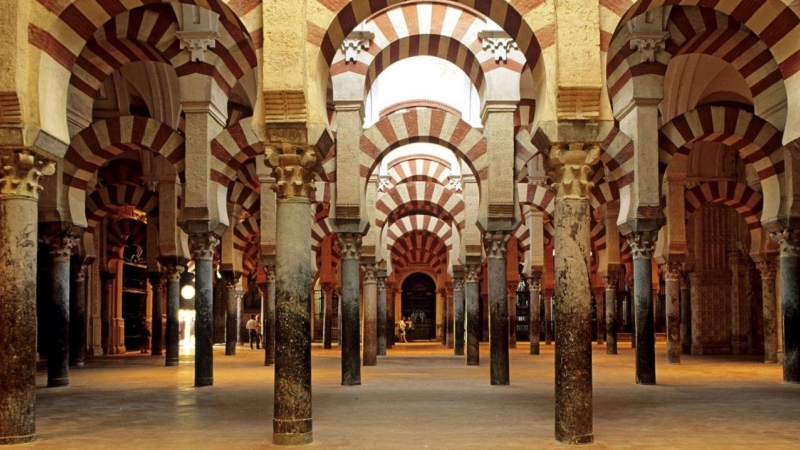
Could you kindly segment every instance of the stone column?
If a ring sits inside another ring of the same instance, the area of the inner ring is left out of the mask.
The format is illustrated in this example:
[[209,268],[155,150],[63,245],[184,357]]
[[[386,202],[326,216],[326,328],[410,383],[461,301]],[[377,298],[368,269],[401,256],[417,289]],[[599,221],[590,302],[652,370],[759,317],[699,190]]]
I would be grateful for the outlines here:
[[596,307],[597,338],[597,344],[601,345],[605,343],[605,318],[604,309],[605,288],[595,290],[594,294]]
[[[311,354],[310,323],[313,272],[312,268],[311,241],[312,217],[310,213],[310,192],[314,187],[313,180],[319,164],[315,150],[311,147],[284,142],[277,147],[265,146],[265,163],[272,168],[276,179],[277,208],[276,213],[276,234],[279,238],[276,243],[275,292],[275,355],[273,443],[279,445],[297,445],[310,443],[312,439]],[[275,129],[274,133],[282,133],[306,135],[307,129]]]
[[195,266],[195,387],[212,386],[214,381],[213,372],[213,287],[212,283],[214,274],[212,264],[215,248],[220,244],[220,239],[215,233],[189,234],[189,242],[192,249]]
[[239,274],[230,271],[226,271],[222,275],[222,279],[226,309],[225,334],[225,356],[235,356],[238,342],[239,328],[239,312],[236,289],[236,285],[238,281]]
[[661,265],[665,280],[666,315],[667,345],[667,364],[680,364],[681,360],[681,327],[680,294],[681,264],[672,262]]
[[78,264],[73,266],[73,282],[71,286],[72,292],[70,300],[70,339],[69,362],[69,366],[83,367],[85,362],[85,351],[87,342],[86,313],[86,267],[81,264]]
[[781,293],[783,316],[783,378],[785,382],[800,383],[800,236],[800,230],[786,230],[772,234],[772,238],[780,244]]
[[447,319],[448,315],[448,311],[451,307],[449,303],[447,294],[446,289],[439,289],[439,295],[440,303],[442,307],[442,316],[440,329],[441,331],[441,341],[444,346],[448,347],[448,341],[447,339],[450,326]]
[[634,232],[627,236],[628,242],[633,256],[635,321],[636,343],[636,384],[656,385],[655,346],[655,338],[653,304],[652,273],[651,259],[657,236],[655,232]]
[[323,349],[332,349],[332,325],[333,319],[332,315],[333,309],[333,291],[334,287],[332,283],[322,283],[322,289],[324,298],[323,307],[324,311],[323,334]]
[[42,237],[45,243],[49,246],[52,263],[51,268],[51,303],[49,307],[49,325],[52,337],[47,363],[48,374],[47,387],[69,386],[69,350],[70,334],[69,330],[70,310],[69,302],[70,284],[70,259],[73,247],[77,245],[79,231],[68,225],[57,224],[50,224],[42,229]]
[[377,338],[378,334],[377,321],[377,282],[376,275],[377,267],[374,263],[363,264],[362,266],[364,273],[363,289],[364,297],[363,303],[364,307],[363,340],[363,366],[373,366],[377,365]]
[[529,309],[529,329],[530,351],[530,355],[540,355],[540,324],[541,320],[540,316],[541,278],[541,273],[534,271],[529,281],[530,294]]
[[480,364],[479,338],[481,326],[479,308],[480,303],[478,282],[479,278],[480,265],[468,265],[464,267],[464,291],[466,315],[466,349],[467,353],[466,364],[472,366],[476,366]]
[[552,307],[553,293],[549,291],[545,293],[544,301],[545,311],[545,345],[551,345],[552,343],[553,326],[552,317]]
[[757,267],[761,274],[762,280],[763,316],[764,338],[764,363],[777,363],[777,356],[778,340],[776,302],[776,285],[775,281],[777,269],[774,261],[767,260],[757,261]]
[[[214,297],[213,301],[214,319],[214,344],[224,344],[226,339],[226,323],[227,301],[227,294],[225,288],[225,283],[220,279],[215,279],[214,286]],[[218,268],[215,266],[213,270],[216,275]]]
[[600,148],[596,144],[586,149],[582,143],[573,143],[566,146],[554,145],[549,154],[549,162],[554,170],[553,186],[556,190],[554,216],[554,242],[555,248],[554,265],[555,295],[558,300],[556,311],[557,328],[555,354],[555,436],[557,441],[569,444],[589,443],[593,441],[592,390],[592,349],[590,265],[591,244],[590,240],[591,216],[589,193],[591,186],[592,166],[599,160]]
[[742,326],[743,322],[742,317],[745,313],[742,300],[743,294],[740,287],[742,261],[742,257],[738,251],[733,251],[728,256],[729,267],[732,275],[730,296],[731,300],[731,349],[733,354],[740,354],[745,352],[747,337]]
[[340,266],[342,281],[340,301],[340,326],[342,337],[342,354],[341,358],[342,370],[342,386],[361,385],[361,374],[360,370],[361,364],[359,352],[360,348],[359,299],[359,266],[361,239],[361,233],[353,233],[339,233],[341,256],[341,266]]
[[[238,346],[243,345],[243,336],[241,324],[243,308],[243,292],[237,291],[234,288],[236,311],[235,315],[236,319],[236,342]],[[248,343],[249,341],[249,331],[248,333]]]
[[516,348],[516,312],[517,294],[516,290],[518,282],[507,283],[506,286],[508,303],[509,319],[509,348],[514,349]]
[[161,272],[152,272],[148,274],[152,292],[152,321],[151,334],[152,338],[151,345],[151,356],[156,356],[160,357],[164,354],[162,350],[163,344],[163,278]]
[[387,316],[386,331],[385,331],[387,339],[387,349],[392,349],[395,341],[395,334],[394,332],[396,324],[395,309],[395,291],[393,282],[386,282],[386,302]]
[[377,291],[377,356],[385,356],[387,348],[387,307],[385,282],[386,278],[386,270],[378,270],[376,274],[377,279],[377,283],[376,287]]
[[166,281],[166,290],[167,296],[166,307],[167,311],[166,318],[166,328],[165,341],[166,353],[165,366],[179,366],[179,360],[180,344],[179,321],[180,297],[180,279],[184,264],[180,261],[167,261],[162,263],[163,271]]
[[452,349],[455,347],[454,340],[455,336],[454,329],[455,316],[454,309],[455,302],[453,281],[446,283],[444,302],[443,302],[446,306],[446,313],[443,322],[447,325],[445,326],[446,332],[446,347]]
[[509,375],[509,319],[506,286],[506,261],[507,243],[510,237],[510,231],[484,231],[484,243],[488,260],[488,277],[489,314],[490,326],[489,332],[490,352],[490,380],[492,385],[506,385],[510,384]]
[[10,151],[3,149],[0,153],[0,238],[0,266],[3,274],[0,281],[0,347],[4,355],[0,360],[0,405],[0,445],[30,442],[36,439],[35,430],[35,378],[37,354],[36,345],[36,299],[38,220],[38,199],[42,189],[39,183],[41,177],[55,173],[54,164],[42,161],[36,154],[22,150]]
[[[702,303],[701,288],[702,282],[700,274],[694,272],[690,274],[690,293],[691,331],[691,339],[690,354],[703,354],[703,334],[702,311]],[[773,294],[774,296],[774,270],[773,272]]]
[[264,348],[265,354],[264,365],[269,366],[275,364],[275,342],[276,294],[276,286],[275,265],[264,265],[263,269],[265,273],[266,282],[259,286],[262,292],[264,299],[264,312],[262,330],[264,337]]
[[454,334],[454,356],[465,356],[465,308],[464,285],[464,280],[460,271],[453,277],[453,312],[454,322],[453,326]]
[[617,293],[618,271],[609,270],[603,278],[605,289],[605,318],[606,340],[606,353],[609,355],[616,355],[618,351],[617,342],[618,319],[617,300]]
[[690,284],[690,278],[688,273],[686,273],[681,277],[680,294],[680,315],[681,319],[680,334],[681,348],[683,354],[690,354],[691,350],[691,335]]

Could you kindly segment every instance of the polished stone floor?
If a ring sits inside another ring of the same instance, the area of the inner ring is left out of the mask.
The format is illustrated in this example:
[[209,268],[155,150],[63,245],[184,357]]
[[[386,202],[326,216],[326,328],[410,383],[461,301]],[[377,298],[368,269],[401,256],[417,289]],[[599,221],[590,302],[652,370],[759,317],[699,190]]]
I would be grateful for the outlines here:
[[[379,366],[362,368],[362,387],[341,387],[339,349],[323,350],[315,344],[313,351],[314,442],[309,448],[411,449],[564,448],[553,440],[554,416],[554,348],[542,345],[542,356],[528,356],[528,343],[521,343],[511,354],[511,386],[489,386],[488,346],[482,345],[483,366],[466,367],[463,360],[436,343],[398,344],[388,356],[379,358]],[[70,387],[48,389],[44,372],[37,375],[37,442],[18,448],[45,449],[245,449],[270,447],[271,437],[273,368],[263,366],[263,352],[240,347],[236,357],[225,357],[223,347],[215,347],[215,386],[194,389],[192,357],[183,357],[180,367],[162,367],[163,360],[138,354],[94,359],[84,368],[72,369]],[[625,342],[618,356],[607,356],[603,347],[594,345],[594,447],[644,449],[800,449],[800,385],[783,384],[780,366],[762,364],[758,357],[684,356],[684,365],[666,367],[664,344],[657,344],[659,386],[638,386],[634,383],[633,352]]]

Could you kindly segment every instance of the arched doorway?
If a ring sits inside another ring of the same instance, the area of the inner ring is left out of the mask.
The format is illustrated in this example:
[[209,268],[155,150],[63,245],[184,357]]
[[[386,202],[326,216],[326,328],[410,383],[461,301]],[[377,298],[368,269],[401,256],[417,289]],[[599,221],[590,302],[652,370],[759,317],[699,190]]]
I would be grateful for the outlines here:
[[403,282],[402,286],[401,301],[401,315],[404,317],[410,317],[413,323],[413,328],[410,334],[411,340],[430,340],[435,338],[436,332],[436,287],[435,283],[431,277],[423,273],[414,273],[406,278]]

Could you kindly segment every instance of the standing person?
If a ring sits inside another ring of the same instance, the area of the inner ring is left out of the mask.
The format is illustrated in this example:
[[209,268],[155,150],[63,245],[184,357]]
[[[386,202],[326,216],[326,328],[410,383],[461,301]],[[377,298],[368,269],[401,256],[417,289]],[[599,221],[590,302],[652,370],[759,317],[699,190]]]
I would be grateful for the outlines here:
[[251,313],[250,318],[246,324],[246,328],[249,334],[249,342],[251,349],[254,349],[254,343],[256,344],[256,348],[260,350],[260,344],[258,340],[258,336],[257,325],[258,323],[255,318],[257,316]]
[[411,332],[412,332],[414,328],[413,321],[411,316],[406,317],[406,328],[407,342],[410,342],[411,338]]
[[147,318],[141,318],[141,329],[142,329],[140,337],[140,353],[144,354],[148,353],[150,346],[150,340],[151,336],[150,325],[146,319]]
[[405,323],[406,318],[405,317],[401,317],[397,324],[398,331],[399,333],[399,337],[400,341],[407,343],[408,342],[406,338],[406,321]]
[[261,320],[260,315],[256,315],[255,318],[256,323],[257,343],[257,348],[260,349],[260,346],[263,345],[262,325],[262,321]]

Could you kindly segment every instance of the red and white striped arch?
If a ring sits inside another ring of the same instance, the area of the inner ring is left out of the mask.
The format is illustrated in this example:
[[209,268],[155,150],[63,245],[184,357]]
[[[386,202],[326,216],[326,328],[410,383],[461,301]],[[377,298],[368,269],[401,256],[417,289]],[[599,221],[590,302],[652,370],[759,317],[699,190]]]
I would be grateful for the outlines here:
[[415,230],[405,234],[397,240],[391,250],[391,263],[390,272],[394,271],[401,272],[406,266],[413,265],[423,265],[434,268],[434,271],[439,274],[446,270],[448,266],[447,247],[442,239],[429,231]]
[[688,217],[706,203],[719,203],[734,208],[744,219],[750,231],[761,227],[759,220],[763,205],[763,199],[761,194],[744,184],[731,181],[706,182],[685,191],[685,209]]
[[260,192],[255,190],[237,180],[232,182],[227,191],[227,198],[228,202],[241,206],[250,216],[254,216],[260,214]]
[[398,239],[408,233],[416,231],[427,231],[441,238],[449,251],[453,249],[453,230],[449,224],[442,220],[436,217],[425,215],[414,215],[412,216],[407,216],[390,224],[385,230],[385,247],[387,251],[390,251]]
[[108,256],[112,259],[121,257],[121,250],[130,244],[137,245],[146,250],[147,232],[147,227],[146,223],[130,218],[125,218],[108,223],[106,230]]
[[393,213],[407,205],[414,210],[427,211],[438,216],[444,214],[450,216],[458,229],[464,229],[466,221],[466,209],[461,195],[441,185],[422,182],[412,182],[399,184],[379,195],[375,205],[375,226],[381,229]]
[[449,163],[441,159],[428,155],[414,155],[394,160],[388,165],[387,169],[392,187],[405,182],[426,181],[432,181],[447,187],[450,181],[449,177],[452,171]]
[[226,189],[236,177],[238,171],[247,160],[264,152],[262,139],[258,136],[252,126],[252,116],[228,126],[211,141],[211,179]]
[[[258,236],[260,228],[260,216],[251,216],[239,222],[234,228],[233,233],[233,245],[235,251],[244,252],[247,246],[254,238]],[[258,244],[256,241],[256,247]]]
[[[781,79],[788,80],[800,71],[800,17],[787,5],[779,0],[732,0],[723,2],[690,0],[639,0],[622,16],[610,45],[607,68],[609,92],[614,102],[619,103],[619,96],[623,91],[629,97],[638,77],[649,75],[665,75],[669,52],[695,53],[699,52],[724,57],[741,71],[753,91],[758,93],[759,97]],[[672,6],[675,16],[669,30],[677,32],[675,38],[685,42],[676,41],[675,46],[685,44],[681,49],[669,48],[661,55],[656,63],[632,65],[627,57],[634,53],[624,36],[627,32],[624,27],[633,17],[663,6]],[[693,20],[678,5],[707,7],[733,19],[722,18],[717,14],[696,12],[701,21]],[[756,44],[738,24],[754,33],[769,52],[768,56],[757,47],[750,47]],[[740,29],[741,33],[729,31],[726,36],[716,35],[711,30],[719,29],[721,24],[726,29]],[[775,75],[771,60],[777,65],[780,76]],[[617,109],[625,105],[616,105]]]
[[488,172],[488,158],[486,154],[486,141],[481,131],[472,127],[455,115],[438,109],[420,108],[413,108],[388,115],[363,132],[360,144],[361,151],[360,162],[361,177],[366,180],[375,169],[378,162],[390,151],[407,144],[418,142],[428,142],[446,147],[455,152],[464,159],[479,180],[485,180]]
[[140,187],[120,184],[121,185],[111,185],[93,192],[86,198],[87,224],[86,234],[92,234],[103,217],[117,212],[120,206],[132,206],[138,210],[149,213],[155,209],[158,205],[158,197],[151,192]]

